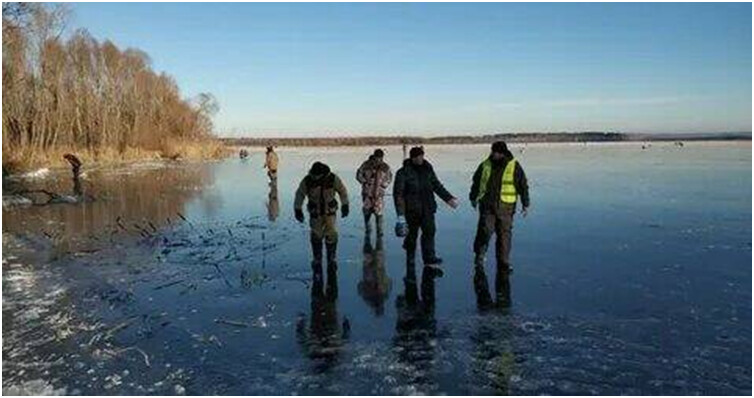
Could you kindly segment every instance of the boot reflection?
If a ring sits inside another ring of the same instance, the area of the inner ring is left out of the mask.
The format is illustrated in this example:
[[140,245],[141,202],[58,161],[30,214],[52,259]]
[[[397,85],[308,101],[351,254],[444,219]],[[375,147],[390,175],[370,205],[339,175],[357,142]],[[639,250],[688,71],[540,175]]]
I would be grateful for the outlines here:
[[384,260],[383,241],[382,236],[378,234],[375,246],[372,246],[370,233],[366,233],[364,238],[363,253],[362,279],[357,286],[358,293],[364,300],[374,311],[376,315],[381,316],[384,312],[384,304],[388,297],[391,286],[391,281],[387,274]]
[[493,301],[490,293],[486,274],[483,267],[477,266],[474,270],[473,284],[477,300],[477,308],[481,311],[487,310],[493,307]]
[[423,267],[422,277],[421,292],[422,300],[425,310],[431,310],[434,316],[435,296],[435,278],[437,277],[437,273],[431,267]]
[[334,299],[337,298],[338,290],[337,272],[338,268],[337,257],[337,241],[326,242],[325,242],[327,262],[327,279],[328,287],[327,285],[328,296],[330,296]]
[[495,277],[495,290],[496,292],[495,301],[493,301],[489,288],[487,277],[483,267],[476,266],[474,270],[473,284],[477,300],[477,306],[480,311],[485,311],[492,308],[507,309],[511,307],[511,294],[509,274],[506,270],[498,270]]
[[312,260],[311,266],[313,274],[313,280],[316,281],[322,282],[322,274],[323,270],[322,266],[323,260],[323,239],[319,237],[312,233],[310,236],[310,240],[312,255],[313,259]]

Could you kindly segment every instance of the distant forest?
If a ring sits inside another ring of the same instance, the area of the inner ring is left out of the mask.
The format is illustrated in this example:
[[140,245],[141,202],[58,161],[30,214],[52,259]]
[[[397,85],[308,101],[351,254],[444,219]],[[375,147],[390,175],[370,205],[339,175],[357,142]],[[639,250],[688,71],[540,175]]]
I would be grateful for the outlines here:
[[665,135],[635,134],[608,132],[580,132],[576,133],[518,133],[502,134],[424,137],[418,136],[382,136],[311,138],[306,137],[296,138],[256,138],[252,137],[236,138],[221,138],[226,145],[239,146],[355,146],[435,144],[474,144],[489,143],[499,140],[510,142],[534,143],[541,142],[604,142],[627,141],[683,141],[706,140],[751,140],[751,133],[697,134],[669,134]]
[[69,13],[66,4],[16,3],[4,2],[2,6],[2,103],[3,167],[10,162],[22,162],[64,149],[99,158],[104,153],[116,156],[130,150],[168,152],[177,144],[210,138],[213,129],[212,116],[219,109],[216,100],[208,93],[189,100],[182,98],[176,82],[168,75],[151,69],[149,55],[137,49],[121,49],[108,40],[100,42],[83,29],[63,36]]

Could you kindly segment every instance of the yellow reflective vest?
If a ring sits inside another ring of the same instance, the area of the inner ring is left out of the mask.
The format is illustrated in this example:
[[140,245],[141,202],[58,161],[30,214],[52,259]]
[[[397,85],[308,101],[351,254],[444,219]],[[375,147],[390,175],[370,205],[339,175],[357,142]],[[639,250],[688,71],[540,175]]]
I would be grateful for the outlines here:
[[[517,202],[517,193],[514,181],[514,174],[517,161],[515,159],[511,159],[507,164],[502,175],[502,182],[501,186],[500,199],[502,203],[513,204]],[[492,161],[488,158],[481,164],[482,170],[479,193],[477,197],[477,201],[481,200],[484,196],[486,192],[489,179],[492,172]]]

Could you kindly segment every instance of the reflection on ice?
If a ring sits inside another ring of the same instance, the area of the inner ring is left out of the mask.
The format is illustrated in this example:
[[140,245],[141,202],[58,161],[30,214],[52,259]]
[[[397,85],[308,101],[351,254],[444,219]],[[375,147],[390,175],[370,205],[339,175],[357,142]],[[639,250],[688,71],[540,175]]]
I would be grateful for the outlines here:
[[[444,257],[444,278],[428,278],[421,266],[407,267],[405,252],[389,226],[385,234],[365,233],[362,217],[339,218],[338,269],[334,278],[312,279],[309,230],[293,220],[293,192],[313,161],[324,159],[345,180],[354,210],[359,203],[355,169],[374,148],[280,149],[278,177],[272,183],[260,165],[261,151],[222,162],[93,170],[83,179],[83,191],[96,197],[96,202],[3,209],[3,392],[27,391],[79,394],[581,394],[748,394],[751,390],[751,147],[738,144],[653,145],[649,148],[608,144],[513,147],[526,164],[534,202],[530,215],[515,225],[513,258],[516,273],[500,275],[488,267],[485,274],[474,271],[473,241],[477,215],[467,204],[452,213],[441,208],[437,214],[437,245]],[[472,171],[489,147],[433,147],[427,154],[451,192],[467,192]],[[47,178],[23,180],[30,187],[70,193],[70,174],[55,178],[52,172]],[[402,161],[400,148],[386,148],[386,161],[394,168]],[[386,210],[384,225],[393,226],[394,212]]]
[[372,308],[377,316],[384,314],[384,304],[389,296],[392,282],[387,273],[385,265],[385,257],[383,239],[382,234],[377,234],[376,241],[373,245],[370,233],[365,233],[363,248],[363,257],[362,276],[361,280],[358,284],[358,291],[361,296]]

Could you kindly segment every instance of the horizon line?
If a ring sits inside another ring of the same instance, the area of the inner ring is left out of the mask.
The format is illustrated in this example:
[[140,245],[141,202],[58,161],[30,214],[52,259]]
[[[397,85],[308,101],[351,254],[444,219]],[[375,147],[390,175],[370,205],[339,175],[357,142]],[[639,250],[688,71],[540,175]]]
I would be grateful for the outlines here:
[[256,135],[252,134],[231,136],[218,133],[214,136],[219,139],[346,139],[364,139],[387,138],[398,138],[403,137],[436,139],[441,138],[458,137],[469,138],[490,136],[511,135],[551,135],[574,134],[617,134],[631,136],[701,136],[705,135],[709,136],[726,135],[752,135],[752,131],[737,131],[733,130],[729,131],[693,132],[630,132],[603,130],[584,130],[580,131],[561,131],[545,132],[541,131],[523,132],[501,132],[479,133],[440,133],[436,134],[406,133],[394,133],[354,134],[345,132],[341,133],[323,135],[315,132],[309,133],[296,133],[296,135],[268,135],[268,134]]

